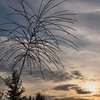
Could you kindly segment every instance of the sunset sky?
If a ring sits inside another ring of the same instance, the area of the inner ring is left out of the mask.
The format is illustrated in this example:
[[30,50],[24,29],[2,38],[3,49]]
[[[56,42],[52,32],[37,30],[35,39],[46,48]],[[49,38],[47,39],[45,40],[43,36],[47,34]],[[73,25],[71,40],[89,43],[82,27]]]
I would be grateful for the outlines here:
[[[52,67],[54,74],[53,76],[48,69],[43,69],[44,74],[45,76],[45,80],[43,80],[42,76],[39,70],[35,69],[34,68],[33,73],[31,76],[29,69],[25,66],[22,74],[21,79],[26,90],[24,94],[30,96],[28,95],[33,95],[33,96],[38,92],[45,94],[48,100],[56,99],[63,100],[99,100],[100,98],[100,47],[100,0],[68,0],[67,2],[62,4],[61,7],[62,8],[70,10],[69,12],[77,14],[70,17],[78,21],[73,24],[67,24],[69,25],[75,29],[77,30],[75,31],[69,30],[72,34],[78,38],[79,39],[71,38],[70,38],[72,42],[73,42],[79,46],[78,51],[74,49],[69,46],[65,46],[64,44],[61,44],[62,53],[58,54],[62,62],[65,67],[63,68],[59,66],[59,71],[56,67],[52,66]],[[4,18],[7,17],[22,24],[23,23],[24,25],[24,20],[21,18],[17,16],[8,16],[6,15],[14,11],[7,6],[11,6],[17,9],[21,9],[21,6],[17,0],[0,0],[0,24],[8,21]],[[10,72],[12,64],[11,61],[6,62],[4,58],[0,63],[0,76],[4,77],[5,78],[12,73]],[[41,0],[25,0],[33,8],[37,11]],[[8,44],[4,44],[6,45],[0,45],[0,57],[2,57],[4,52],[8,48]],[[6,34],[0,33],[0,42],[4,40],[6,38]],[[1,79],[0,82],[0,90],[5,89],[6,91],[6,87],[2,81]],[[68,35],[63,34],[66,39]],[[62,1],[60,0],[56,0],[57,2]],[[63,35],[62,34],[60,31],[59,35]],[[18,68],[20,65],[19,63]],[[5,26],[8,27],[10,26]]]

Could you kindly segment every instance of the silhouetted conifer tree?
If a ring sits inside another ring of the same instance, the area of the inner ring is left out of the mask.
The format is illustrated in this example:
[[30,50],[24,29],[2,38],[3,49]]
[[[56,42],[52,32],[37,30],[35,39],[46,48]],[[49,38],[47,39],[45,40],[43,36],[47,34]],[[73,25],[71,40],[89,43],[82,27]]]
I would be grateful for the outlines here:
[[23,86],[22,88],[22,81],[20,81],[19,75],[17,71],[18,70],[14,70],[12,73],[12,77],[9,76],[8,78],[4,79],[2,77],[2,79],[5,83],[5,84],[8,88],[7,92],[6,93],[6,98],[10,100],[22,100],[20,99],[24,97],[21,97],[22,94],[25,90]]
[[38,94],[37,92],[36,99],[37,100],[46,100],[45,95],[43,95],[39,92]]

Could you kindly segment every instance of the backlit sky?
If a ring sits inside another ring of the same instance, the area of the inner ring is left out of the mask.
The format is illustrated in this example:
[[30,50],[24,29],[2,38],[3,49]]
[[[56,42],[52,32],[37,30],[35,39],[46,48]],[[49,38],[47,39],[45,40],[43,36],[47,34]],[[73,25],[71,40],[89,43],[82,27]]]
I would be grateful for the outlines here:
[[[70,11],[77,14],[77,15],[71,17],[77,20],[72,27],[76,29],[78,31],[72,31],[72,34],[79,38],[77,39],[79,40],[71,38],[72,41],[79,46],[79,51],[77,51],[70,47],[65,47],[65,45],[61,45],[63,52],[59,55],[65,67],[64,69],[60,67],[60,70],[57,70],[54,66],[54,74],[56,75],[53,75],[46,69],[43,71],[45,75],[45,82],[42,78],[41,73],[37,70],[35,68],[32,75],[30,75],[28,70],[28,72],[23,72],[22,76],[21,78],[23,82],[23,86],[25,87],[26,91],[25,90],[25,95],[35,95],[35,93],[40,92],[44,93],[48,99],[56,99],[56,98],[60,100],[77,100],[75,99],[82,100],[99,100],[100,98],[100,48],[100,0],[69,0],[61,6],[67,9],[70,9]],[[12,10],[7,6],[10,6],[21,9],[19,2],[16,0],[0,0],[0,23],[6,22],[5,16],[6,18],[8,13],[12,12]],[[3,59],[0,63],[0,76],[5,77],[9,76],[11,63],[10,62],[6,62]],[[37,10],[41,0],[25,0],[36,10]],[[0,56],[2,56],[4,52],[3,53],[3,49],[7,49],[7,45],[5,45],[0,47]],[[0,79],[0,91],[4,88],[6,88],[2,81]],[[23,23],[21,19],[15,16],[11,19],[17,20],[15,21]],[[5,35],[0,33],[0,41],[2,41],[5,37],[4,38]],[[60,1],[62,0],[58,0],[58,2]],[[65,34],[64,37],[66,36]]]

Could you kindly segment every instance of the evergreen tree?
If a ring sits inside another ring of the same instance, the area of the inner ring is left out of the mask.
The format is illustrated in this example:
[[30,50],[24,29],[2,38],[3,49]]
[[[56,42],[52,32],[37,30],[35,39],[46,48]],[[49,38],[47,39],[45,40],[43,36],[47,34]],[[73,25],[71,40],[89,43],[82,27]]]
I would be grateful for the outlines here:
[[9,76],[8,78],[4,79],[5,85],[9,88],[6,93],[6,98],[8,98],[10,100],[22,100],[20,99],[24,97],[21,97],[21,96],[24,91],[25,91],[24,87],[20,86],[22,85],[22,81],[20,81],[19,75],[17,71],[18,70],[14,70],[12,73],[12,77]]
[[46,100],[45,95],[43,95],[39,92],[38,94],[37,92],[36,99],[37,100]]

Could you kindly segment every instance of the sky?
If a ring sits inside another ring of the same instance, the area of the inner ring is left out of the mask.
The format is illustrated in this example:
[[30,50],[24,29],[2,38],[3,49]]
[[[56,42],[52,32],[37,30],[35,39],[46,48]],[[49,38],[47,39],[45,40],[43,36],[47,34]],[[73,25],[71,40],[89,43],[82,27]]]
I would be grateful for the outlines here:
[[[69,9],[71,13],[76,13],[76,15],[70,17],[78,21],[73,24],[67,24],[69,25],[75,29],[77,30],[75,31],[71,31],[72,34],[78,38],[79,39],[71,38],[70,38],[74,43],[78,45],[78,51],[74,49],[69,46],[65,46],[64,44],[61,44],[61,48],[63,52],[59,53],[58,54],[64,66],[64,68],[60,67],[60,69],[59,70],[52,66],[54,74],[53,76],[48,69],[43,69],[44,74],[45,76],[45,80],[43,80],[42,76],[39,70],[35,69],[34,68],[33,73],[31,76],[29,70],[25,65],[25,71],[24,69],[21,78],[23,82],[23,86],[24,86],[26,90],[24,94],[27,95],[33,95],[33,96],[38,92],[45,94],[48,100],[54,99],[65,100],[99,100],[100,96],[100,68],[99,70],[100,64],[100,36],[100,0],[69,0],[60,7],[60,8]],[[0,23],[6,22],[8,21],[4,18],[7,17],[12,19],[22,24],[24,23],[23,19],[17,16],[12,17],[7,15],[8,14],[14,11],[7,6],[9,6],[16,7],[14,8],[21,9],[21,7],[18,1],[16,0],[1,0],[0,3]],[[11,74],[10,70],[11,70],[12,63],[10,61],[6,62],[4,58],[0,63],[0,76],[1,76],[5,78],[7,77]],[[37,11],[38,8],[40,3],[40,0],[28,0],[27,3],[28,3]],[[6,45],[0,45],[0,57],[2,57],[4,52],[8,48],[8,44],[4,44]],[[2,33],[0,33],[0,42],[4,40],[6,38],[6,34]],[[6,87],[2,81],[1,79],[0,82],[0,90],[5,89],[6,91]],[[68,35],[63,34],[63,35],[66,39]],[[57,0],[58,3],[61,0]],[[62,35],[60,32],[59,35]],[[21,64],[17,65],[20,66],[20,65]],[[58,10],[60,9],[55,9]],[[8,27],[10,26],[5,26]]]

